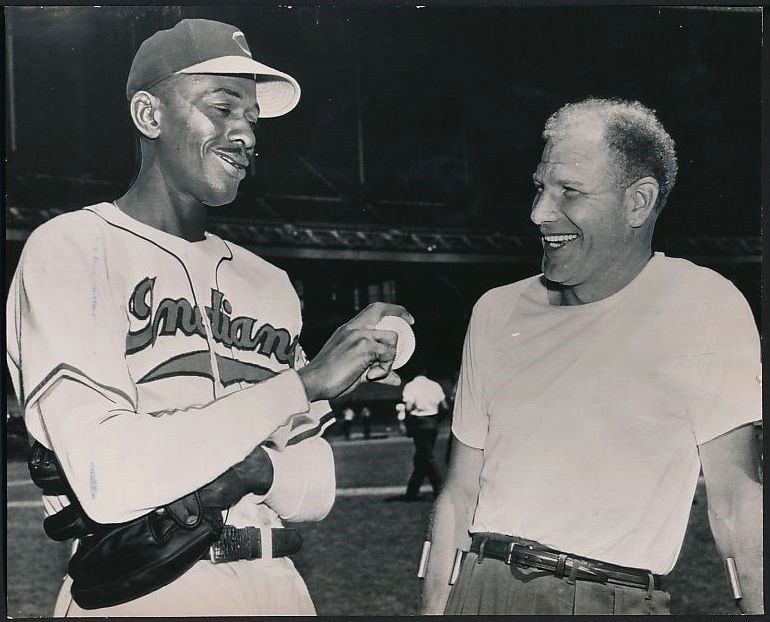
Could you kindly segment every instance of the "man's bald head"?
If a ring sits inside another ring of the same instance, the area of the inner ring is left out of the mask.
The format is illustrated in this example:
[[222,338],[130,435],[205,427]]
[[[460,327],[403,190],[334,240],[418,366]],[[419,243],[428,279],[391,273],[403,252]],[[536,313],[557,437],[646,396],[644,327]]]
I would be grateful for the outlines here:
[[656,179],[660,187],[660,191],[655,209],[658,214],[662,210],[675,183],[677,172],[677,162],[674,142],[652,110],[637,101],[590,98],[580,102],[566,104],[547,120],[543,134],[544,139],[558,138],[561,134],[578,124],[596,123],[598,128],[603,129],[604,141],[611,153],[617,174],[616,183],[622,188],[637,180],[648,176]]

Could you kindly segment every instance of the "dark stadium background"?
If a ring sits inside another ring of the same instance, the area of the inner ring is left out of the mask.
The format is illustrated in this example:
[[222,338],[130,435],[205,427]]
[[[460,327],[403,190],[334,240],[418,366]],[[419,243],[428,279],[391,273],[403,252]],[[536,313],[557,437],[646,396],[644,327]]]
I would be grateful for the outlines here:
[[[679,179],[656,231],[655,248],[713,268],[737,284],[760,322],[761,11],[737,7],[469,8],[256,8],[244,6],[160,7],[6,7],[5,157],[6,291],[25,240],[34,227],[57,214],[122,195],[136,170],[137,145],[127,116],[124,86],[133,53],[145,37],[186,17],[203,17],[237,24],[245,34],[255,58],[295,75],[303,88],[299,107],[287,116],[258,123],[258,158],[232,206],[212,210],[211,230],[248,247],[288,271],[303,301],[305,322],[302,343],[311,356],[331,332],[371,300],[382,299],[405,305],[416,318],[417,352],[401,374],[407,380],[423,367],[449,387],[459,365],[463,337],[473,304],[485,290],[539,272],[540,245],[529,219],[533,172],[542,148],[540,132],[546,118],[564,103],[593,95],[638,99],[655,109],[678,145]],[[393,391],[359,394],[360,400],[375,400],[375,418],[392,417]]]
[[560,104],[592,95],[637,98],[656,109],[678,145],[680,177],[658,228],[655,248],[714,267],[738,285],[759,317],[760,121],[760,21],[758,12],[675,8],[435,9],[252,9],[245,7],[65,7],[8,9],[6,25],[9,45],[6,129],[7,281],[29,229],[54,213],[121,195],[135,171],[136,147],[126,111],[124,87],[133,52],[144,37],[185,17],[206,17],[239,24],[251,43],[255,57],[297,76],[304,92],[299,107],[288,116],[259,123],[257,165],[232,206],[212,210],[215,231],[251,247],[290,272],[305,299],[304,348],[312,353],[338,324],[351,316],[358,304],[391,295],[415,314],[419,347],[408,373],[425,364],[437,375],[450,377],[458,364],[462,337],[472,304],[484,290],[538,272],[540,249],[528,216],[532,192],[531,175],[540,157],[542,123]]

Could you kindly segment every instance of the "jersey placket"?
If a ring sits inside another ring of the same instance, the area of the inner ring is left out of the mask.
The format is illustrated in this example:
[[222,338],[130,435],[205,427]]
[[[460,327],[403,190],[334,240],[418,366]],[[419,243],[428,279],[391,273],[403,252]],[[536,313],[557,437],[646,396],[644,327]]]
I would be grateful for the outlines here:
[[[204,247],[198,248],[192,245],[185,251],[185,260],[190,269],[190,284],[195,298],[197,310],[200,314],[205,330],[205,336],[207,343],[211,368],[212,372],[214,400],[222,396],[221,390],[223,386],[218,364],[216,358],[216,346],[211,321],[206,311],[206,300],[210,298],[211,287],[215,280],[216,268],[212,266],[212,262],[216,267],[217,262],[212,260]],[[203,284],[205,284],[204,291],[200,291]]]

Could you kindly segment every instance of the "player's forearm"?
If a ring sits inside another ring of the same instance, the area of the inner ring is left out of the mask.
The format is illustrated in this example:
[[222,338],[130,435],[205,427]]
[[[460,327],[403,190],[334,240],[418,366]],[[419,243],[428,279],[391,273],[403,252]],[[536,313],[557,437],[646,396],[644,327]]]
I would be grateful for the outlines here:
[[444,611],[451,587],[449,582],[457,548],[467,549],[469,528],[471,516],[471,508],[454,495],[449,487],[445,487],[435,503],[430,537],[431,547],[422,593],[421,611],[422,615],[442,615]]
[[206,405],[173,412],[157,417],[125,410],[109,412],[111,404],[92,390],[77,383],[67,382],[55,388],[40,404],[53,445],[72,487],[88,515],[99,523],[122,522],[136,517],[179,498],[213,480],[230,467],[240,461],[294,414],[307,411],[308,403],[297,378],[281,375]]
[[759,614],[764,612],[763,599],[763,548],[762,489],[758,482],[748,481],[741,484],[741,490],[736,493],[738,500],[733,503],[730,511],[720,512],[719,508],[714,508],[710,503],[709,510],[710,524],[721,559],[732,557],[736,564],[742,597],[737,603],[744,614]]

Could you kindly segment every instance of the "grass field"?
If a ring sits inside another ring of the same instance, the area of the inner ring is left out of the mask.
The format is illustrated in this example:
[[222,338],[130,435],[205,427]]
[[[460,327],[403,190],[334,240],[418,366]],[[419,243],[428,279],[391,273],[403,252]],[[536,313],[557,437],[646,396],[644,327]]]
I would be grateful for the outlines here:
[[[383,503],[385,494],[363,494],[353,489],[404,485],[411,469],[412,445],[408,438],[390,438],[373,440],[333,441],[337,467],[337,486],[343,490],[328,518],[320,523],[301,525],[305,546],[295,558],[295,563],[304,577],[320,615],[412,615],[418,612],[420,582],[415,577],[424,530],[432,503]],[[14,617],[50,616],[66,563],[69,546],[48,540],[41,529],[42,510],[36,489],[26,481],[26,466],[19,461],[8,464],[7,567],[8,615]],[[682,614],[719,614],[736,613],[708,527],[704,490],[699,486],[680,560],[667,584],[672,596],[672,612]],[[446,435],[439,439],[438,453],[442,456]]]

